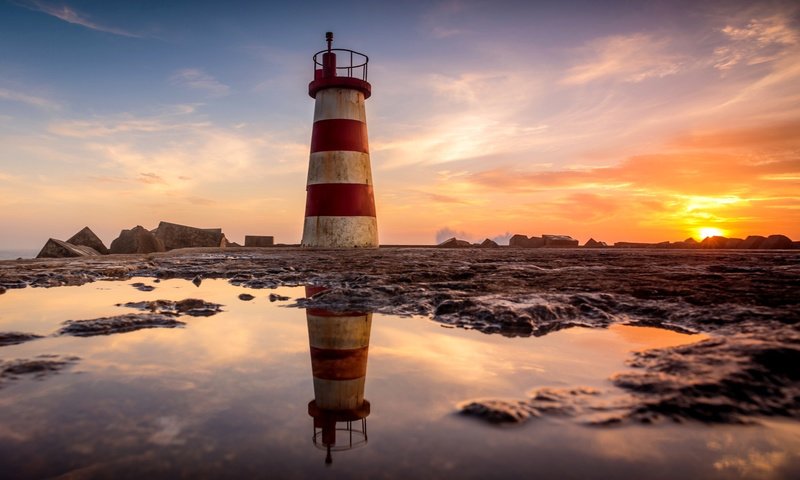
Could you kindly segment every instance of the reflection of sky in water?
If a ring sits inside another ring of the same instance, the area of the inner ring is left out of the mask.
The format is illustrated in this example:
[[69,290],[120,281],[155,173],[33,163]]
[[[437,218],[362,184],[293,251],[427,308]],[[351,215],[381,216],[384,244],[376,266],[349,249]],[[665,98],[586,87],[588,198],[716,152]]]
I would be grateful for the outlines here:
[[[63,320],[101,317],[135,311],[113,305],[130,301],[199,298],[224,305],[224,312],[211,317],[180,317],[187,325],[179,329],[153,329],[93,338],[52,337],[0,349],[0,359],[31,358],[40,354],[76,355],[82,358],[71,370],[40,380],[23,378],[0,387],[0,462],[4,478],[50,476],[75,471],[86,476],[311,476],[324,469],[324,453],[313,447],[308,402],[314,398],[306,312],[268,301],[269,292],[296,298],[305,295],[302,288],[250,290],[206,279],[199,288],[184,279],[154,283],[149,279],[94,283],[78,287],[12,290],[0,297],[0,330],[53,334]],[[492,475],[676,478],[763,478],[797,472],[800,430],[791,422],[767,422],[764,427],[665,425],[655,427],[588,428],[555,418],[536,419],[518,428],[499,428],[453,414],[457,403],[474,398],[523,398],[533,387],[583,385],[609,388],[608,376],[623,369],[629,351],[694,342],[697,338],[658,329],[616,326],[603,331],[573,328],[538,338],[510,338],[444,327],[424,319],[373,315],[365,395],[371,404],[369,443],[365,448],[338,453],[330,470],[343,476],[367,477],[389,472],[397,476],[484,477]],[[142,293],[129,285],[138,280],[156,286],[155,291]],[[244,302],[237,295],[247,291],[257,298]]]

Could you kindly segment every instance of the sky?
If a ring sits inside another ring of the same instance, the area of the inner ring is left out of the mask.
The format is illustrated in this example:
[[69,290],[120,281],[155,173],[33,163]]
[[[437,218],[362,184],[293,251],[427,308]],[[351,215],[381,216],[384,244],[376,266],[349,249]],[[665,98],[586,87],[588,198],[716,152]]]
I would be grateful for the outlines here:
[[38,248],[50,237],[65,239],[87,225],[108,244],[126,227],[155,228],[160,220],[202,227],[221,227],[231,241],[243,242],[244,234],[273,235],[278,243],[298,243],[302,234],[306,178],[314,103],[306,91],[313,76],[312,55],[325,47],[324,32],[334,31],[334,46],[367,53],[373,94],[366,105],[380,239],[382,244],[430,244],[454,235],[468,240],[507,239],[510,234],[565,234],[581,240],[650,242],[700,237],[700,228],[716,228],[728,237],[781,233],[800,240],[800,2],[704,1],[525,2],[501,1],[312,2],[0,0],[0,248]]

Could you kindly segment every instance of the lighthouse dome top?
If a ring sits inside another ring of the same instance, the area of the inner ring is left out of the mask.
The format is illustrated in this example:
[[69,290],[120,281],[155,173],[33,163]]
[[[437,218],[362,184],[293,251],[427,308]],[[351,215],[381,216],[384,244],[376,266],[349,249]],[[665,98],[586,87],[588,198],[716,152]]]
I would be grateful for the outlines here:
[[314,99],[319,90],[326,88],[348,88],[360,90],[367,99],[371,94],[371,86],[367,80],[369,59],[367,55],[350,49],[332,48],[333,32],[326,32],[327,48],[314,54],[313,58],[314,74],[314,79],[309,85],[309,95]]

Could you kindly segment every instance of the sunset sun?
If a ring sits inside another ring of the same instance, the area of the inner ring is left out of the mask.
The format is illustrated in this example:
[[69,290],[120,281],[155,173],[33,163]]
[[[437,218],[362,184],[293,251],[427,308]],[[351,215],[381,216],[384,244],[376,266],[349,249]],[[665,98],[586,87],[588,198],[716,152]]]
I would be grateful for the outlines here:
[[698,230],[699,235],[701,240],[709,237],[720,236],[724,236],[724,231],[718,228],[712,227],[703,227]]

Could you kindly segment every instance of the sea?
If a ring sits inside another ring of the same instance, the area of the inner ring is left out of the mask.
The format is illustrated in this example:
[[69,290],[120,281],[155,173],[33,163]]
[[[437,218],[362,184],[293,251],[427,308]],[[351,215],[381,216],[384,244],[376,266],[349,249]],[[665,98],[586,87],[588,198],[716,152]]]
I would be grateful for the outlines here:
[[31,249],[8,249],[4,250],[0,249],[0,260],[30,259],[35,258],[39,250]]

